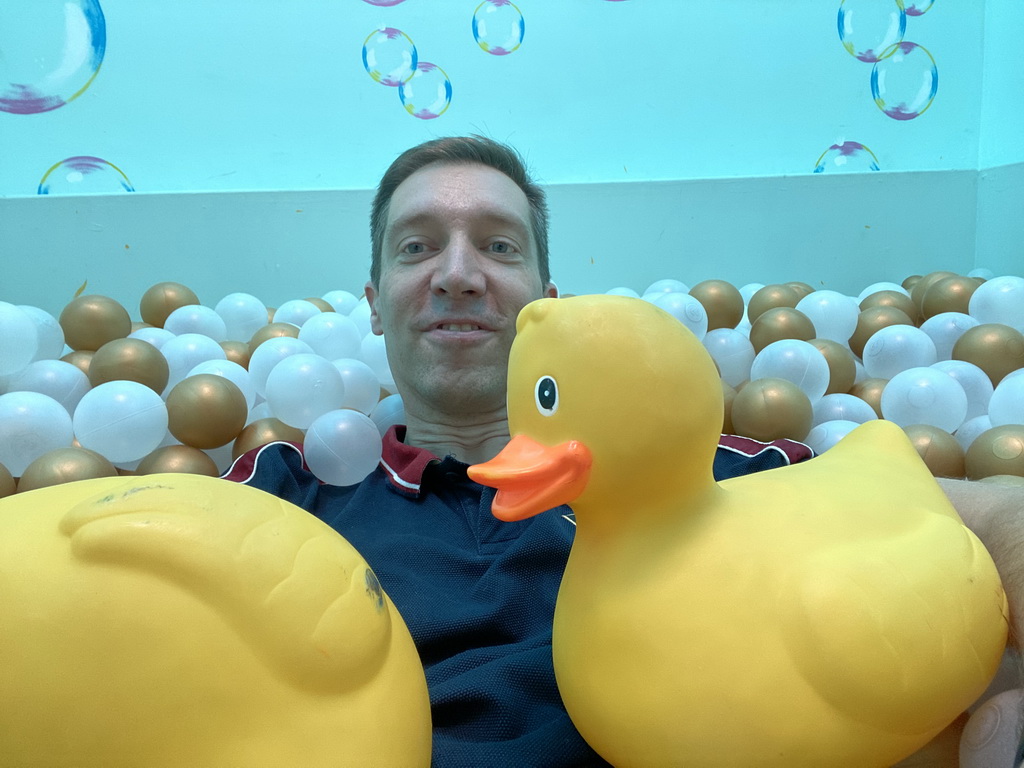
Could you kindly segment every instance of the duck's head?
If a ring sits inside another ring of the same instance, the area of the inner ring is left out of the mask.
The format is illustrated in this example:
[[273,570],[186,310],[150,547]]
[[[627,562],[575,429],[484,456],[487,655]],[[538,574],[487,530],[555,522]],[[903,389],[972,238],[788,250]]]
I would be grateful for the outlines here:
[[522,309],[509,359],[508,416],[512,440],[494,460],[469,468],[476,481],[499,488],[493,507],[495,515],[506,520],[520,519],[567,502],[578,512],[593,502],[609,505],[634,504],[639,500],[684,499],[713,484],[712,464],[723,417],[723,399],[719,377],[711,357],[697,338],[678,320],[645,300],[609,295],[591,295],[560,299],[540,299]]

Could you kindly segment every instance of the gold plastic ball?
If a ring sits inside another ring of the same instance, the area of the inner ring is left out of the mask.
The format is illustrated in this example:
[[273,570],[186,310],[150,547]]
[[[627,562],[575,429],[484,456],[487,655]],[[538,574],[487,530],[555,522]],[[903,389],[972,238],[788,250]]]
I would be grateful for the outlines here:
[[169,374],[169,366],[163,354],[151,344],[140,339],[124,338],[108,342],[94,352],[89,368],[88,375],[93,388],[108,381],[125,380],[141,383],[161,395],[168,382]]
[[218,468],[214,460],[200,449],[184,445],[172,445],[158,448],[143,459],[136,468],[136,473],[140,475],[167,473],[183,473],[203,475],[214,477],[219,476]]
[[706,280],[692,287],[689,293],[701,303],[708,315],[708,331],[722,328],[735,328],[743,316],[744,305],[742,296],[737,288],[728,282],[720,280]]
[[210,449],[223,446],[235,439],[244,427],[248,411],[245,398],[238,386],[226,378],[212,374],[198,374],[184,379],[171,390],[166,399],[168,415],[168,429],[172,435],[186,445],[202,449]]
[[928,468],[935,477],[950,478],[962,478],[966,475],[964,451],[956,439],[948,432],[932,425],[919,424],[905,427],[904,431]]
[[1024,425],[1003,425],[988,430],[977,437],[968,449],[966,456],[966,474],[969,479],[976,480],[995,475],[1007,475],[1024,477]]
[[132,322],[127,311],[120,303],[106,296],[86,295],[74,299],[65,306],[59,317],[59,323],[64,333],[66,344],[73,350],[94,351],[106,343],[115,339],[126,337],[131,332]]
[[737,434],[766,442],[782,438],[804,440],[811,428],[813,412],[811,404],[805,393],[789,381],[775,378],[762,378],[748,383],[739,391],[733,401],[731,415],[734,429]]
[[183,306],[195,305],[200,303],[196,294],[188,287],[176,282],[161,282],[150,287],[143,295],[140,301],[140,311],[142,320],[153,326],[162,328],[168,316],[175,310]]
[[81,480],[117,476],[117,471],[113,464],[100,454],[94,451],[79,447],[65,447],[48,452],[39,457],[27,466],[18,482],[19,493]]

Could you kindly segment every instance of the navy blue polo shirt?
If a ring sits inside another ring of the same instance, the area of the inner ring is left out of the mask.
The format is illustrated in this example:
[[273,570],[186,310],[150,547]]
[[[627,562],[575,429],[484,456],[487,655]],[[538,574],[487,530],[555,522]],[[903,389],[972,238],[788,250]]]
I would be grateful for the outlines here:
[[[584,766],[605,764],[581,738],[566,714],[555,683],[551,654],[551,632],[556,596],[576,528],[570,508],[561,506],[520,522],[500,522],[489,512],[495,491],[469,480],[463,462],[403,444],[404,426],[387,432],[381,463],[360,485],[341,487],[322,484],[306,469],[298,445],[281,442],[255,449],[240,457],[224,477],[265,490],[304,508],[340,532],[364,556],[408,625],[424,664],[431,701],[433,729],[433,765],[471,768],[507,766]],[[800,461],[812,455],[806,446],[786,440],[769,444],[724,435],[715,458],[715,476],[722,479]]]

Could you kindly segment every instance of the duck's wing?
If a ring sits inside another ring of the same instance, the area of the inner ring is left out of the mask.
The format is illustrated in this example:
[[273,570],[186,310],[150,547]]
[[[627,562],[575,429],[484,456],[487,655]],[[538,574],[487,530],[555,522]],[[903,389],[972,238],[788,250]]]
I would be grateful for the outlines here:
[[840,544],[820,550],[793,568],[779,605],[784,612],[783,631],[793,662],[819,695],[850,717],[891,732],[915,735],[943,727],[980,695],[999,666],[1007,631],[1007,604],[992,560],[979,540],[958,521],[944,515],[924,515],[918,525],[885,538]]
[[75,505],[60,521],[60,531],[69,538],[73,554],[82,560],[138,570],[177,584],[214,609],[268,665],[293,684],[324,692],[348,691],[372,676],[386,658],[391,629],[390,606],[369,566],[349,543],[313,516],[267,493],[222,480],[191,475],[152,475],[125,480]]

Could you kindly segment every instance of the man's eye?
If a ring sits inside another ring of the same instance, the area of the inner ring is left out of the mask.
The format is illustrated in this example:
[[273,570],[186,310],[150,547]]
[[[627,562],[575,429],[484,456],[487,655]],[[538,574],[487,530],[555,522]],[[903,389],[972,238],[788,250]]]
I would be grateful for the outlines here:
[[490,250],[495,253],[502,254],[507,254],[512,252],[512,248],[510,244],[506,242],[498,241],[490,244]]
[[403,247],[402,252],[412,255],[420,254],[425,251],[425,247],[423,243],[413,242],[415,243],[410,243]]

